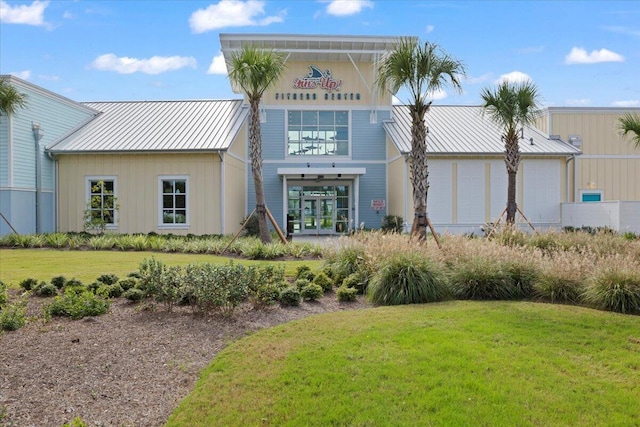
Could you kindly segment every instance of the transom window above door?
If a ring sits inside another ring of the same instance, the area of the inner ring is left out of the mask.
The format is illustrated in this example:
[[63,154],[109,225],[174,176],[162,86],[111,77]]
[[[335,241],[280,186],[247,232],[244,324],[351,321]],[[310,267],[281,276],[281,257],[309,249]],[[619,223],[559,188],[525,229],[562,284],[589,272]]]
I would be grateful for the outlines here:
[[288,115],[288,137],[287,152],[288,156],[347,156],[349,152],[349,116],[348,111],[329,111],[289,110]]

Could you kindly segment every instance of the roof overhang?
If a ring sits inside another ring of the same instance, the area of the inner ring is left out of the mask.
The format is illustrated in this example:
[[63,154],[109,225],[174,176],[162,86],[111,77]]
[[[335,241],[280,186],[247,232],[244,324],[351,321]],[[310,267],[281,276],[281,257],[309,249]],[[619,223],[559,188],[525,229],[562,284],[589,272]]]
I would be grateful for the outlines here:
[[296,179],[305,178],[322,179],[355,178],[356,176],[365,175],[366,173],[366,168],[326,167],[307,167],[305,168],[300,167],[296,168],[277,168],[277,175],[287,177],[287,179]]

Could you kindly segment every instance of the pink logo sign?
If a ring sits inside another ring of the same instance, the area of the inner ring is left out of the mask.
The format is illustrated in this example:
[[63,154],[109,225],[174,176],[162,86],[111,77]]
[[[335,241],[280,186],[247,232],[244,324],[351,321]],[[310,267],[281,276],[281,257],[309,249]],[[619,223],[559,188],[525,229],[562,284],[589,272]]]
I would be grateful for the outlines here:
[[293,87],[296,89],[314,89],[318,88],[328,91],[326,92],[339,91],[343,82],[342,80],[335,80],[332,76],[331,70],[322,71],[317,66],[309,65],[310,71],[306,77],[296,77],[293,82]]

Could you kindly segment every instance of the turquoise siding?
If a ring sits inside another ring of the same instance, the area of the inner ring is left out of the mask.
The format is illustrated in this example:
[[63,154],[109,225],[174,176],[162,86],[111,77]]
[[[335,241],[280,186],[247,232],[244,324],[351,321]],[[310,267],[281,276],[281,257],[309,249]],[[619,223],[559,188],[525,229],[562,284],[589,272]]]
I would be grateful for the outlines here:
[[[7,219],[19,234],[30,234],[35,233],[35,225],[36,221],[35,208],[35,203],[36,195],[35,191],[13,190],[0,190],[0,210]],[[41,193],[41,217],[42,233],[49,233],[55,231],[54,201],[55,197],[53,192],[47,191]],[[4,219],[0,218],[0,236],[13,232]]]

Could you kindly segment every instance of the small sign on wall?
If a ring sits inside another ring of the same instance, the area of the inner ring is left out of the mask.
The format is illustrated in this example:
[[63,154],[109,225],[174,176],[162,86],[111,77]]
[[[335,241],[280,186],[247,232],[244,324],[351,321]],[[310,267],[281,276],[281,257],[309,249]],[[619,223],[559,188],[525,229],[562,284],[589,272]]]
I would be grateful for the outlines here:
[[386,207],[386,203],[385,199],[372,199],[371,202],[371,209],[373,210],[380,211],[385,209]]

